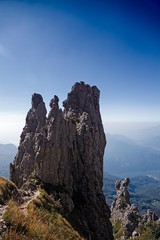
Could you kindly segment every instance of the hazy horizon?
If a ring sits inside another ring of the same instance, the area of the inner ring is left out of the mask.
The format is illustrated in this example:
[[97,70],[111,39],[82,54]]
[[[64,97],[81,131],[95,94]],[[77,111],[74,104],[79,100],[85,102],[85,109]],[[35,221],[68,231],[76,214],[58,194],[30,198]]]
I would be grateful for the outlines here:
[[[48,109],[49,100],[56,94],[60,99],[61,104],[65,99],[73,84],[78,81],[83,81],[91,85],[95,85],[101,90],[100,101],[101,112],[105,129],[110,132],[131,134],[137,128],[135,123],[130,127],[131,122],[139,122],[142,127],[143,123],[160,122],[160,113],[159,109],[160,97],[159,91],[160,87],[160,14],[159,16],[160,4],[156,1],[131,1],[124,0],[102,1],[90,1],[56,0],[52,1],[46,0],[25,0],[23,1],[13,0],[1,1],[0,2],[0,21],[1,25],[0,32],[0,77],[1,81],[0,96],[0,141],[18,143],[20,134],[25,123],[25,117],[27,112],[30,108],[30,103],[31,95],[35,92],[40,93],[43,97]],[[125,123],[129,124],[114,124],[114,122]]]
[[[135,140],[136,142],[141,141],[145,136],[146,138],[146,134],[145,130],[153,129],[151,128],[154,127],[160,127],[160,122],[113,122],[109,122],[103,121],[104,130],[106,134],[117,135],[122,135],[131,139]],[[1,134],[0,139],[0,143],[5,144],[12,143],[17,146],[19,145],[20,137],[21,134],[24,126],[25,126],[25,120],[27,112],[23,114],[13,114],[11,115],[7,114],[0,116],[0,123],[4,122],[5,123],[0,125],[0,132]],[[8,126],[5,130],[4,125]],[[150,138],[149,134],[148,133],[148,138]],[[160,133],[157,133],[157,137],[158,135]]]

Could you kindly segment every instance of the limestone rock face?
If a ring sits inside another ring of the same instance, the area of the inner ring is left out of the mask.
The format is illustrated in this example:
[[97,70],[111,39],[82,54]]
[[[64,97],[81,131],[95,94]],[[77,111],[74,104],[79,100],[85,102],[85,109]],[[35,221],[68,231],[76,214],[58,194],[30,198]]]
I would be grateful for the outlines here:
[[46,123],[46,113],[47,113],[43,99],[41,95],[36,93],[32,95],[32,106],[31,108],[27,114],[26,119],[26,123],[21,135],[20,143],[18,148],[18,152],[15,158],[14,163],[10,165],[10,171],[11,179],[19,188],[25,182],[30,175],[30,174],[34,172],[35,164],[35,154],[36,156],[35,148],[35,144],[36,140],[35,137],[39,135]]
[[127,178],[123,180],[117,180],[115,186],[117,193],[117,195],[113,203],[111,208],[112,212],[112,214],[113,216],[115,212],[117,215],[119,211],[121,214],[121,210],[127,208],[125,207],[130,206],[130,195],[128,190],[128,186],[130,182],[130,180],[131,179]]
[[141,230],[147,226],[146,224],[154,224],[153,226],[159,225],[160,221],[158,217],[154,212],[149,209],[148,209],[146,213],[142,215],[139,212],[138,208],[135,204],[131,204],[130,201],[130,195],[128,190],[128,186],[130,182],[130,178],[127,178],[123,180],[117,180],[115,186],[117,191],[117,195],[112,205],[111,210],[111,218],[113,225],[115,239],[124,239],[135,238],[139,237],[144,232]]
[[130,180],[131,179],[127,178],[123,180],[117,180],[115,186],[117,191],[117,195],[112,205],[111,210],[112,222],[113,220],[114,224],[118,221],[120,221],[122,226],[124,239],[132,236],[134,232],[136,232],[137,229],[141,221],[141,217],[138,210],[137,206],[133,204],[131,206],[130,199],[130,195],[128,190],[128,186],[130,182]]
[[46,119],[46,109],[42,97],[38,94],[32,95],[32,107],[29,111],[26,118],[26,124],[22,133],[17,155],[11,167],[11,179],[20,187],[24,184],[32,173],[33,173],[45,183],[51,186],[53,196],[60,199],[62,204],[66,210],[69,219],[73,220],[75,225],[87,239],[96,240],[113,240],[112,229],[109,219],[110,217],[110,211],[106,203],[102,190],[103,168],[103,157],[106,141],[100,114],[99,105],[99,97],[100,93],[96,86],[91,87],[83,82],[75,84],[72,89],[67,98],[63,103],[64,108],[63,112],[59,107],[59,100],[56,95],[50,102],[50,111]]
[[152,210],[148,209],[146,213],[143,215],[143,220],[142,218],[143,222],[147,222],[148,223],[157,221],[159,218],[158,217]]

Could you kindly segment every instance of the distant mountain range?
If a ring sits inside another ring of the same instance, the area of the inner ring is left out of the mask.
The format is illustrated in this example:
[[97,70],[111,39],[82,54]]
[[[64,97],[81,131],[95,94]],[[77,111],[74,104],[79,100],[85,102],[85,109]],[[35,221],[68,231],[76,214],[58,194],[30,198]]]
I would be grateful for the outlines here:
[[15,145],[11,144],[0,144],[0,176],[3,176],[7,178],[9,177],[9,165],[13,160],[15,156],[17,151],[17,147]]
[[157,126],[153,126],[149,128],[145,128],[141,130],[139,130],[139,138],[145,143],[152,139],[156,139],[158,137],[160,140],[160,125],[155,125]]
[[145,141],[146,145],[149,146],[155,150],[159,151],[160,153],[160,136],[156,136],[152,138]]
[[120,135],[113,135],[107,134],[107,139],[108,145],[107,143],[106,150],[104,160],[104,171],[108,172],[113,175],[124,177],[128,176],[130,177],[134,176],[143,175],[153,174],[152,171],[156,171],[160,173],[160,136],[154,136],[154,134],[152,139],[146,139],[146,141],[143,141],[143,144],[139,144],[132,140],[124,136]]

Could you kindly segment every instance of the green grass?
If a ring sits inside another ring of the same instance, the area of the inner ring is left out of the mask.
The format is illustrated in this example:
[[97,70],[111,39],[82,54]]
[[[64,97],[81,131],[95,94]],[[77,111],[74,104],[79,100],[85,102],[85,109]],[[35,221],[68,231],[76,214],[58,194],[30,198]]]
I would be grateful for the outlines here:
[[113,234],[116,240],[117,239],[118,239],[123,236],[123,232],[122,223],[120,220],[116,220],[118,221],[112,222],[113,230]]
[[138,240],[160,240],[160,225],[155,223],[156,222],[152,222],[152,223],[145,224],[142,226],[141,226],[139,230],[140,230],[140,237],[136,238]]

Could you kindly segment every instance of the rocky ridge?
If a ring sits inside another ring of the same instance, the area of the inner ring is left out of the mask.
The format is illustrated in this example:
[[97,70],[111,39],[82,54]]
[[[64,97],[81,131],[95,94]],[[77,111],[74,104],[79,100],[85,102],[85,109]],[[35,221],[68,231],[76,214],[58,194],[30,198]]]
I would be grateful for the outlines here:
[[110,211],[106,203],[102,190],[103,168],[103,157],[106,141],[99,109],[99,98],[100,92],[96,86],[91,87],[83,82],[75,84],[72,89],[67,98],[63,103],[64,110],[59,108],[59,100],[56,95],[50,102],[50,112],[46,117],[46,108],[41,94],[33,94],[32,99],[32,106],[27,115],[26,119],[26,123],[21,136],[18,152],[13,163],[10,168],[11,179],[19,188],[23,186],[33,174],[42,181],[54,199],[60,199],[61,203],[65,210],[66,215],[83,236],[91,240],[113,240],[112,227],[109,220],[110,216]]
[[117,195],[113,203],[111,208],[112,216],[112,220],[114,223],[118,221],[121,221],[122,226],[123,230],[123,236],[127,237],[131,237],[133,232],[138,228],[138,225],[141,220],[141,217],[138,210],[137,206],[133,204],[131,206],[130,199],[130,195],[128,189],[128,184],[130,183],[130,179],[128,178],[127,178],[123,180],[117,180],[115,186],[117,191]]
[[[141,228],[145,226],[145,224],[154,223],[158,224],[159,226],[159,220],[155,213],[152,211],[148,209],[147,213],[143,215],[140,214],[137,205],[133,204],[130,203],[130,195],[128,190],[128,186],[130,182],[130,178],[127,178],[123,180],[117,180],[115,185],[117,193],[117,195],[111,207],[111,217],[114,229],[116,225],[119,225],[118,228],[115,233],[115,238],[118,239],[138,238],[141,235]],[[155,238],[158,239],[160,238]]]

